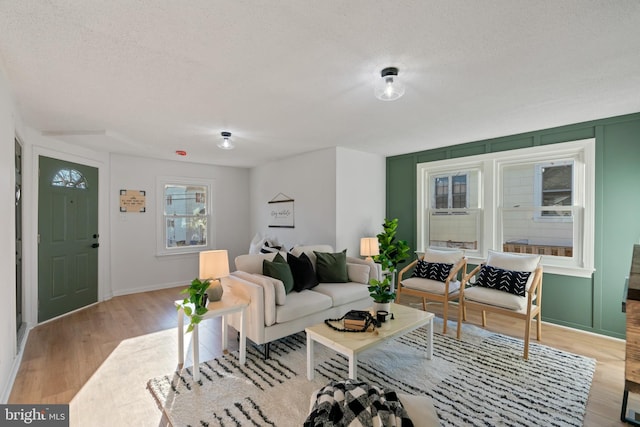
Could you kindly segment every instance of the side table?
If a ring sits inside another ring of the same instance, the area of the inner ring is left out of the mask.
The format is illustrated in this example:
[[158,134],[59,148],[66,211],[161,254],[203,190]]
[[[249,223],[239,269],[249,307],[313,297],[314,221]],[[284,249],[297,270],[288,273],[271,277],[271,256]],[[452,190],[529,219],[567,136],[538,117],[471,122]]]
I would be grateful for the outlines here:
[[[240,363],[244,365],[246,362],[246,346],[245,315],[249,302],[228,292],[225,293],[220,301],[213,302],[209,302],[207,306],[208,311],[202,316],[202,320],[211,319],[220,316],[222,325],[222,351],[226,350],[228,345],[226,322],[226,315],[239,312],[241,315],[239,335],[240,333],[240,352],[239,357]],[[184,306],[191,306],[193,310],[193,303],[183,304],[183,300],[176,300],[174,303],[178,310],[178,353],[179,351],[178,362],[182,367],[184,363],[184,316],[185,318]],[[192,334],[193,376],[195,381],[199,381],[200,377],[199,367],[199,346],[198,323],[193,328]]]

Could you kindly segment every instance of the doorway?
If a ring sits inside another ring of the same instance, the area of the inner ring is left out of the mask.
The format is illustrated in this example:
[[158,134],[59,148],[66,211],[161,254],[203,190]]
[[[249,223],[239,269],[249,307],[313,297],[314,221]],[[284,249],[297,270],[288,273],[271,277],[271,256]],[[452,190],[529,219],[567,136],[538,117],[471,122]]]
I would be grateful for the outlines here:
[[97,302],[98,288],[98,250],[99,246],[98,223],[98,168],[41,156],[39,160],[38,267],[38,323]]

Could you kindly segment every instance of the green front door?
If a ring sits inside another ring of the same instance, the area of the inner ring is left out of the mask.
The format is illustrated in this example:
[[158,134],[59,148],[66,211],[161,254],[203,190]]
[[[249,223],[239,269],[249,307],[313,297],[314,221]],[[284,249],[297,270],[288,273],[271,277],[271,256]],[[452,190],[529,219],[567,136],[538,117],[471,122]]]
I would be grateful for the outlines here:
[[98,169],[88,166],[40,156],[39,161],[39,192],[38,239],[39,243],[38,258],[38,321],[41,322],[88,305],[97,302],[98,280],[97,268],[98,264]]

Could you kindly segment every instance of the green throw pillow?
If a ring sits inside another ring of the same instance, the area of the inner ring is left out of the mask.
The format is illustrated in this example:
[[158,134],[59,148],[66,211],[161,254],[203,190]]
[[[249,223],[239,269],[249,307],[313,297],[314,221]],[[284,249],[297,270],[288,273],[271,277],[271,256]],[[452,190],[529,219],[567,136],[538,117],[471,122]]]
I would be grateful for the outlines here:
[[270,277],[281,280],[283,283],[287,294],[293,290],[294,286],[294,281],[293,276],[291,270],[289,266],[286,262],[275,262],[275,258],[274,261],[263,260],[263,274]]
[[313,251],[317,257],[316,264],[316,274],[319,282],[324,283],[344,283],[349,281],[346,262],[346,249],[338,253],[326,253]]
[[287,263],[287,260],[278,252],[272,261],[273,262],[283,263]]

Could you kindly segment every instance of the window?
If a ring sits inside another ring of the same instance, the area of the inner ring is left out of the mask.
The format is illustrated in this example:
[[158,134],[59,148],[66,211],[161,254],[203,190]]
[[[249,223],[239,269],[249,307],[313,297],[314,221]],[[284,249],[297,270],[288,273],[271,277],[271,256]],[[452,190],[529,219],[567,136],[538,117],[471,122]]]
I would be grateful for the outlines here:
[[212,248],[210,224],[211,214],[211,182],[186,180],[178,178],[160,178],[158,182],[159,198],[161,205],[158,210],[160,214],[158,236],[158,254],[163,255],[199,251]]
[[52,180],[51,183],[52,186],[61,187],[83,189],[87,189],[87,181],[82,173],[74,169],[68,169],[64,168],[57,171]]
[[[535,172],[534,203],[538,206],[548,207],[557,206],[572,206],[573,202],[573,161],[571,160],[535,164]],[[552,210],[542,210],[536,218],[541,219],[560,220],[566,216],[570,216],[572,212],[565,210],[554,209]]]
[[480,216],[481,212],[478,205],[479,198],[478,194],[480,173],[478,168],[471,167],[460,170],[435,170],[424,174],[423,178],[426,191],[425,199],[430,201],[429,205],[424,208],[424,222],[429,235],[428,245],[433,247],[456,248],[462,248],[476,251],[479,238],[480,228]]
[[468,198],[467,187],[468,173],[460,173],[462,174],[434,177],[433,180],[433,191],[434,199],[431,206],[436,209],[463,208],[468,207]]
[[483,261],[489,249],[508,252],[541,254],[546,272],[584,277],[590,277],[593,271],[594,259],[594,239],[595,143],[593,139],[584,140],[419,164],[418,245],[423,250],[429,246],[465,248],[471,263]]

